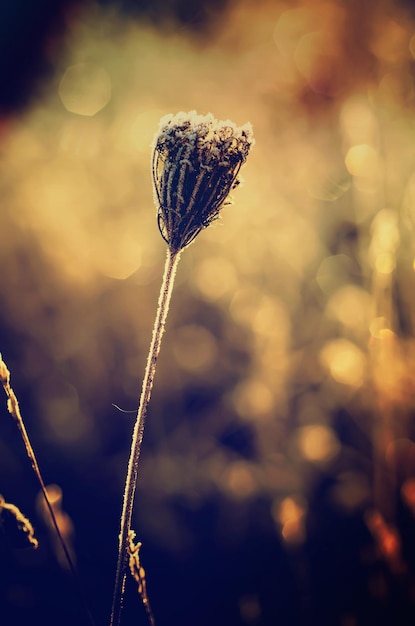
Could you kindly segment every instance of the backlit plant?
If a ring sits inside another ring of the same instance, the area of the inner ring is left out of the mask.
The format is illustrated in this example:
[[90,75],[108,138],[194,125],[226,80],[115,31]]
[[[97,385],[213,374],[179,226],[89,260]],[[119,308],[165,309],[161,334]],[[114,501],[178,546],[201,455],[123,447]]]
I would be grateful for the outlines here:
[[[118,559],[111,617],[111,626],[119,625],[123,599],[127,567],[132,555],[140,549],[132,544],[131,523],[140,454],[146,416],[155,374],[157,361],[173,288],[175,275],[181,253],[196,237],[200,232],[218,218],[220,211],[225,204],[229,204],[229,194],[239,183],[238,176],[253,144],[252,128],[250,123],[238,128],[232,121],[218,121],[210,114],[203,116],[194,112],[163,116],[154,140],[152,160],[152,169],[158,224],[161,234],[167,245],[167,253],[163,278],[150,348],[142,386],[142,391],[132,438],[130,456],[127,470],[120,530]],[[152,617],[147,598],[142,595],[151,621]],[[142,580],[140,588],[145,588]]]

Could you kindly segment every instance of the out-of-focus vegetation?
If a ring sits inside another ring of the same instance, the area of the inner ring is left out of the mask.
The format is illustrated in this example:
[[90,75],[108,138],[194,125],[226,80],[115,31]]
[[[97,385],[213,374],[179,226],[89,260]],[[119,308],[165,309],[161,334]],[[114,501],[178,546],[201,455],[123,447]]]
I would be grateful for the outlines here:
[[[183,255],[145,433],[134,523],[147,576],[147,589],[158,624],[190,625],[410,625],[415,619],[414,291],[415,149],[415,19],[406,5],[390,2],[295,2],[237,0],[224,5],[204,3],[199,19],[176,21],[169,12],[151,20],[111,4],[77,7],[61,37],[52,73],[39,84],[29,106],[3,121],[0,169],[0,341],[45,478],[63,488],[62,506],[71,519],[80,574],[99,624],[107,623],[111,598],[123,480],[134,416],[115,409],[136,410],[166,248],[157,230],[150,175],[150,143],[162,114],[193,110],[253,125],[257,144],[243,173],[246,180],[218,224],[201,235]],[[56,571],[42,516],[35,510],[36,486],[15,427],[4,408],[0,422],[0,491],[29,514],[41,546],[36,554],[4,550],[0,609],[8,626],[38,614],[43,624],[75,624],[79,610],[63,574]],[[125,615],[125,626],[146,618],[131,581]]]

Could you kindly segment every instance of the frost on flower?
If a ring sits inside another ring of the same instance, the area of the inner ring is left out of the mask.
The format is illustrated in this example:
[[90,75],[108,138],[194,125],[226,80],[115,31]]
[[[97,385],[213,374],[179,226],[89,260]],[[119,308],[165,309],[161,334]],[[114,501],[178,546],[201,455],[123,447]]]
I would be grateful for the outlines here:
[[172,251],[179,251],[191,243],[201,230],[209,225],[218,215],[220,210],[227,201],[230,192],[238,183],[239,170],[246,160],[250,149],[254,142],[250,123],[238,128],[232,121],[218,121],[210,114],[203,116],[194,112],[163,116],[154,141],[152,169],[160,232]]

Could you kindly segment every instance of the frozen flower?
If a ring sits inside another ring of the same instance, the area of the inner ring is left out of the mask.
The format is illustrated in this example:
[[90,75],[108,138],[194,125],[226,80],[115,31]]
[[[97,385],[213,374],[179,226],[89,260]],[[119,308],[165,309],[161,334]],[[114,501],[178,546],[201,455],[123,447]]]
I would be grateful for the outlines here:
[[163,116],[154,141],[152,167],[160,233],[172,251],[180,251],[193,241],[200,231],[211,223],[218,215],[220,210],[227,201],[230,192],[239,182],[238,177],[241,167],[246,160],[250,149],[254,142],[250,123],[238,128],[232,121],[218,121],[210,114],[203,116],[194,112]]

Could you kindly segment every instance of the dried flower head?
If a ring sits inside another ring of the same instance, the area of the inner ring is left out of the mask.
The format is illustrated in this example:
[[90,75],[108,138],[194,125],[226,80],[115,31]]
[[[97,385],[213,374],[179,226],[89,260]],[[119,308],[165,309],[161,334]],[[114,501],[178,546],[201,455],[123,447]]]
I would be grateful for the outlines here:
[[154,141],[152,167],[160,233],[172,251],[180,251],[193,241],[200,231],[211,223],[218,215],[220,210],[227,201],[230,191],[237,185],[240,168],[246,160],[250,149],[254,142],[250,123],[238,128],[232,121],[218,121],[210,114],[202,116],[193,111],[189,113],[180,113],[163,117]]

